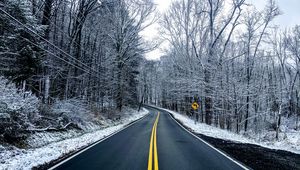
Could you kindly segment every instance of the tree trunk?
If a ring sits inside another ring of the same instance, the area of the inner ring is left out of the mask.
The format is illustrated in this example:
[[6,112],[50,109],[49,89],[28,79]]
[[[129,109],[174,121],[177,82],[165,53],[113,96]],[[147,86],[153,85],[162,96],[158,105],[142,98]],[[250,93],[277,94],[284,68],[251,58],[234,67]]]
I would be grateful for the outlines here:
[[277,118],[276,119],[276,140],[280,139],[279,138],[279,133],[281,122],[281,105],[280,105]]
[[[50,24],[51,20],[50,19],[52,8],[53,0],[45,0],[45,4],[43,12],[42,25],[47,26],[44,32],[44,34],[43,38],[46,38],[44,39],[49,40],[50,28]],[[45,104],[49,102],[48,100],[49,100],[50,82],[50,78],[49,74],[50,71],[48,65],[45,65],[44,68],[44,94],[43,101]],[[49,60],[48,56],[49,55],[45,54],[46,61]],[[45,48],[48,49],[48,48],[47,44]]]
[[[211,78],[210,71],[207,69],[209,69],[208,66],[205,70],[204,74],[205,78],[204,76],[205,82],[205,100],[204,98],[205,102],[205,120],[206,124],[211,125],[212,123],[212,100],[211,95],[212,97],[212,92],[210,84],[211,82]],[[211,59],[207,59],[210,61],[207,63],[211,63],[210,60]],[[211,54],[210,56],[212,56]]]

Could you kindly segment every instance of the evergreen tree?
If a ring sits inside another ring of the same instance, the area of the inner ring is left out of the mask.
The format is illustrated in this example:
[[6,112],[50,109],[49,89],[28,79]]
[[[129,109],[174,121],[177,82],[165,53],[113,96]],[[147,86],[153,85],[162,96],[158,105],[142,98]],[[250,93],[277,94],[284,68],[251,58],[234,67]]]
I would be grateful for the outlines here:
[[[1,59],[2,63],[8,67],[2,70],[4,75],[15,82],[19,85],[27,80],[27,87],[33,87],[35,83],[34,76],[38,75],[38,72],[40,68],[40,55],[41,51],[39,41],[33,34],[32,32],[24,27],[27,27],[37,32],[37,28],[39,28],[35,21],[30,9],[30,2],[26,0],[24,1],[19,0],[17,1],[9,0],[5,0],[4,5],[1,9],[8,13],[1,12],[1,23],[0,27],[1,33],[4,38],[2,38],[3,44],[0,50],[2,54]],[[22,23],[18,23],[18,21]]]

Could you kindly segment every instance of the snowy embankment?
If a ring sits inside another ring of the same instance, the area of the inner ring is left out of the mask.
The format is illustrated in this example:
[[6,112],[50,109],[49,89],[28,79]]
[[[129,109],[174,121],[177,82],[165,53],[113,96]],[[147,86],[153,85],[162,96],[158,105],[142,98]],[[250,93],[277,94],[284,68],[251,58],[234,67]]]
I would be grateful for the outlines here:
[[68,153],[73,152],[93,143],[104,138],[109,135],[120,130],[132,122],[141,118],[149,113],[149,111],[145,109],[141,110],[143,111],[132,113],[132,112],[124,114],[119,122],[117,124],[116,122],[110,126],[106,127],[103,129],[92,132],[86,133],[80,136],[74,137],[76,138],[71,138],[48,144],[41,147],[29,149],[19,149],[15,147],[4,147],[0,145],[0,169],[30,169],[33,167],[47,163],[57,159]]
[[185,126],[190,128],[193,132],[216,138],[233,141],[235,142],[244,143],[255,144],[264,147],[272,149],[282,150],[289,151],[295,153],[300,154],[300,135],[299,131],[290,131],[285,133],[286,137],[277,141],[275,139],[267,141],[259,141],[259,137],[255,136],[252,138],[246,137],[242,135],[238,134],[225,130],[202,123],[197,122],[196,124],[195,121],[184,115],[170,110],[161,108],[161,109],[169,112],[173,115],[175,119],[179,121]]

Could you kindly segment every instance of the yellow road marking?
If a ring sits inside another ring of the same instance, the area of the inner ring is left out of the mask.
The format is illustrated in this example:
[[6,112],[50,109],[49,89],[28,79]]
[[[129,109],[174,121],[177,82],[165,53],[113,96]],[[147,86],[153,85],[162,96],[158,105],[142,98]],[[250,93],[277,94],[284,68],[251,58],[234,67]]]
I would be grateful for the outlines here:
[[152,157],[153,143],[153,137],[154,131],[154,127],[153,125],[151,136],[149,149],[149,153],[148,166],[148,170],[152,170]]
[[148,166],[148,170],[152,170],[153,158],[153,145],[154,147],[154,170],[158,170],[158,162],[157,145],[156,134],[158,121],[160,113],[159,112],[156,118],[155,122],[152,129],[150,142],[149,151]]
[[154,135],[154,170],[158,170],[158,160],[157,147],[157,143],[156,140],[157,142],[156,138],[157,134],[156,136],[157,128],[157,126],[159,118],[160,113],[158,113],[156,125]]

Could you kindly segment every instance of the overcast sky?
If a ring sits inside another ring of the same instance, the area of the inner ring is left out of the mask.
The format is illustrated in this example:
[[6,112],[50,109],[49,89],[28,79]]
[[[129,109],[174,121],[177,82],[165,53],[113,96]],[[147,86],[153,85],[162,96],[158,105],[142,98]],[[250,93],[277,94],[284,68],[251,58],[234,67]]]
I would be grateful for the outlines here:
[[[297,24],[300,25],[300,0],[277,0],[277,2],[282,12],[282,15],[276,18],[274,21],[275,24],[280,25],[281,28],[291,27]],[[154,24],[154,25],[148,28],[143,34],[145,38],[149,40],[154,38],[159,37],[159,31],[158,33],[159,25],[158,24]],[[159,11],[163,13],[166,9],[167,10],[172,0],[154,0],[154,2],[158,5],[157,7]],[[246,0],[246,2],[255,5],[256,8],[260,10],[264,8],[265,5],[268,0]],[[163,53],[161,49],[157,49],[157,50],[151,52],[145,55],[149,59],[159,59],[162,54],[163,56]]]
[[[290,27],[291,27],[297,24],[300,24],[300,0],[277,0],[277,2],[281,11],[282,11],[282,15],[276,18],[274,22],[276,24],[280,25],[281,28]],[[267,1],[268,0],[245,0],[248,1],[248,2],[253,4],[259,9],[263,9]]]

